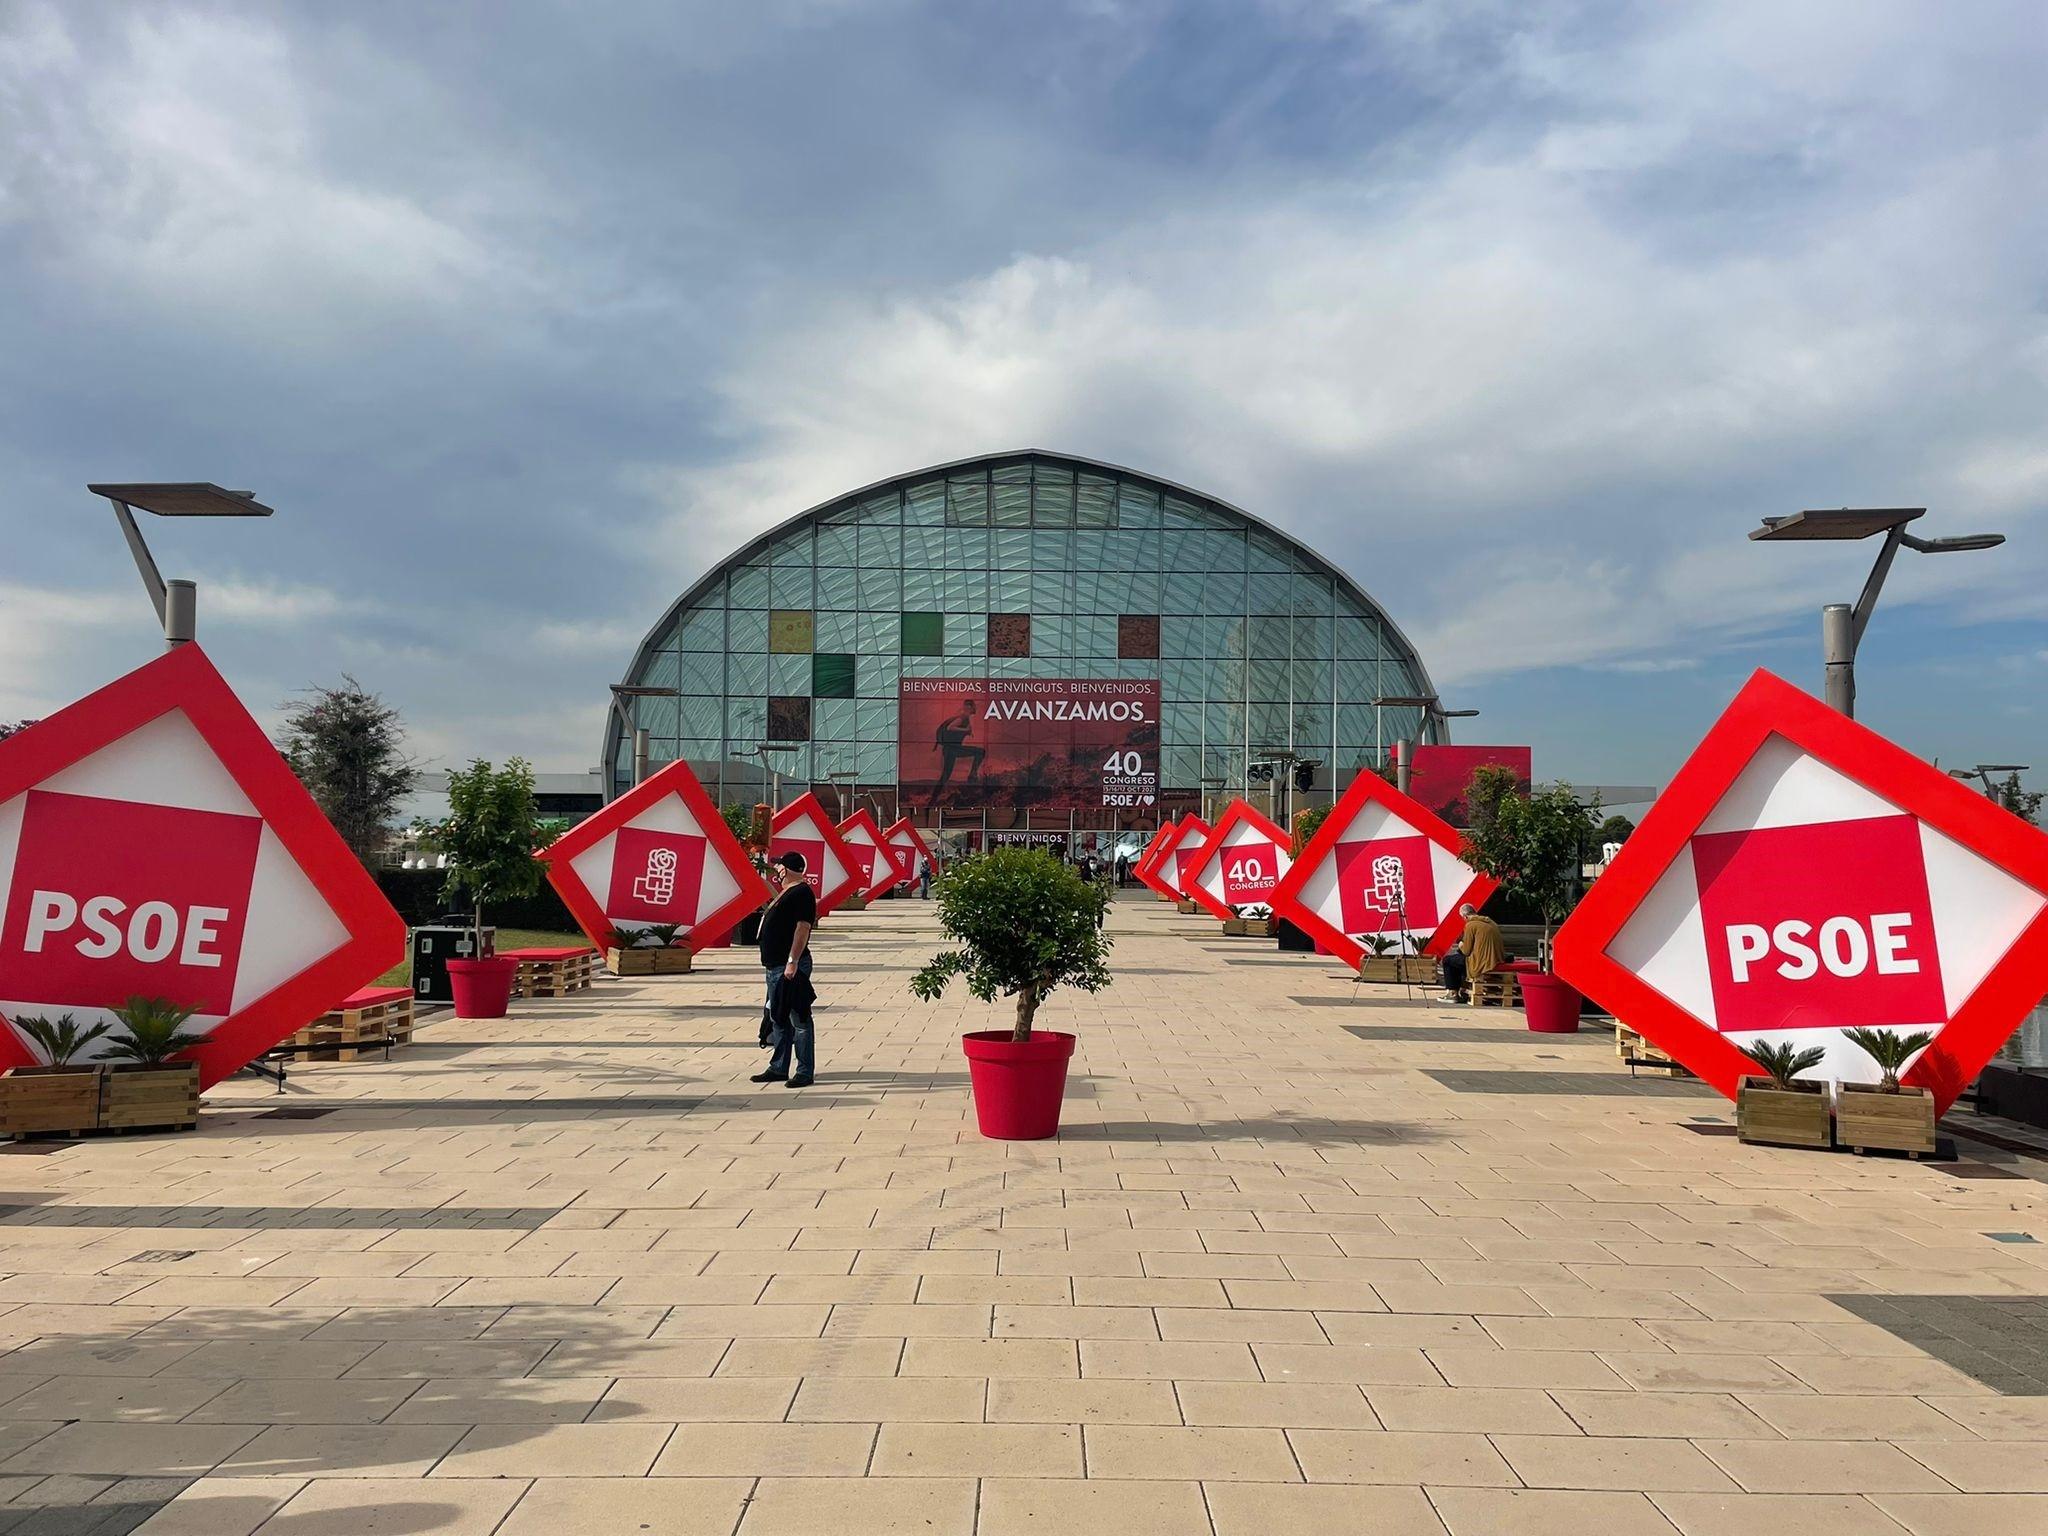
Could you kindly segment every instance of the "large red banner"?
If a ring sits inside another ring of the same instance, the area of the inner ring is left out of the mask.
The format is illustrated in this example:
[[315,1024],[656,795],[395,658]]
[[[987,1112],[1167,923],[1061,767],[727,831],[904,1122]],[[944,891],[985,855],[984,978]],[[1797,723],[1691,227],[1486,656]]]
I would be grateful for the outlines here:
[[903,678],[899,696],[899,773],[906,809],[981,808],[1076,810],[1153,807],[1157,800],[1161,685],[1157,679]]

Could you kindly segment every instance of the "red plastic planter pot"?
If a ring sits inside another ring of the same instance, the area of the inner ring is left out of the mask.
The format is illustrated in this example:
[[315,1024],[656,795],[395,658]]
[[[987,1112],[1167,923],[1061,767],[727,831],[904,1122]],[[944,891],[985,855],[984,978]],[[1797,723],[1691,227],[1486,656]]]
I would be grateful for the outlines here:
[[517,970],[517,960],[505,956],[480,959],[453,959],[448,962],[456,1017],[475,1019],[504,1017],[507,1012]]
[[1529,1031],[1546,1033],[1571,1033],[1578,1032],[1582,997],[1578,991],[1552,974],[1532,970],[1519,975]]
[[1056,1135],[1068,1066],[1076,1042],[1072,1034],[1036,1030],[1026,1042],[1015,1042],[1008,1031],[971,1032],[961,1038],[967,1058],[980,1133],[991,1139],[1038,1140]]

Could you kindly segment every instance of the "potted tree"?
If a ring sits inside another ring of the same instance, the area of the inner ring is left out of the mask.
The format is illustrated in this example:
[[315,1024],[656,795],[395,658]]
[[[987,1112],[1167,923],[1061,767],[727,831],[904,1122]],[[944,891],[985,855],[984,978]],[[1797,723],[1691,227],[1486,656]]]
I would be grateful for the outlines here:
[[1820,1082],[1798,1081],[1800,1074],[1818,1066],[1826,1054],[1821,1048],[1766,1042],[1750,1046],[1745,1053],[1765,1072],[1765,1077],[1744,1077],[1737,1089],[1737,1139],[1755,1144],[1826,1148],[1832,1144],[1827,1086]]
[[1538,969],[1519,974],[1529,1030],[1548,1033],[1577,1032],[1582,995],[1551,972],[1550,939],[1554,928],[1568,916],[1582,894],[1585,851],[1599,814],[1598,802],[1582,802],[1568,784],[1559,783],[1537,790],[1525,789],[1511,770],[1490,764],[1475,771],[1465,797],[1471,821],[1463,857],[1468,865],[1497,879],[1506,897],[1526,901],[1540,912],[1544,926]]
[[125,1032],[111,1035],[104,1049],[109,1062],[101,1077],[100,1129],[191,1129],[197,1125],[198,1063],[171,1059],[203,1043],[205,1036],[183,1031],[195,1010],[161,998],[131,997],[115,1014]]
[[1927,1088],[1902,1086],[1898,1077],[1912,1058],[1934,1040],[1934,1032],[1925,1030],[1901,1034],[1885,1029],[1862,1027],[1843,1030],[1843,1037],[1875,1061],[1882,1075],[1878,1085],[1842,1082],[1836,1112],[1836,1140],[1858,1154],[1870,1148],[1904,1151],[1913,1158],[1935,1151],[1936,1119],[1933,1095]]
[[437,838],[449,864],[442,900],[452,902],[465,895],[474,912],[475,955],[448,962],[457,1018],[497,1018],[506,1014],[517,969],[517,960],[483,954],[484,915],[487,902],[533,895],[544,877],[544,866],[532,857],[541,839],[531,766],[515,756],[500,769],[479,758],[467,769],[449,773],[449,815]]
[[15,1068],[0,1079],[0,1135],[12,1137],[53,1132],[76,1134],[96,1128],[99,1119],[102,1069],[98,1064],[72,1064],[79,1051],[108,1033],[112,1025],[104,1021],[82,1030],[71,1013],[62,1014],[54,1023],[45,1016],[21,1015],[11,1022],[44,1058],[45,1066]]
[[935,890],[940,926],[960,946],[939,954],[910,980],[914,995],[935,1002],[955,976],[963,978],[971,995],[983,1003],[1014,995],[1016,1020],[1012,1029],[971,1032],[962,1037],[981,1134],[994,1139],[1043,1139],[1056,1134],[1073,1035],[1033,1029],[1039,1007],[1056,988],[1069,985],[1092,994],[1111,983],[1105,960],[1112,941],[1100,924],[1107,896],[1042,849],[1000,848],[953,863]]

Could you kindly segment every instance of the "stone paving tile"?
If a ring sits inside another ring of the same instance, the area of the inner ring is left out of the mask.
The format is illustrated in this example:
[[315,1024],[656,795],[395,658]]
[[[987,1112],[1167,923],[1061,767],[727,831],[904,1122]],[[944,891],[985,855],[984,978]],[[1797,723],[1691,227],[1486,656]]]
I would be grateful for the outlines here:
[[431,1531],[436,1536],[491,1536],[528,1489],[524,1479],[431,1479],[327,1479],[306,1484],[262,1529],[266,1536],[372,1536],[382,1532]]
[[709,951],[689,977],[619,982],[492,1021],[427,1020],[410,1055],[294,1073],[317,1118],[272,1119],[264,1084],[213,1089],[197,1135],[85,1142],[17,1163],[0,1222],[0,1498],[113,1499],[160,1531],[250,1532],[296,1494],[265,1536],[355,1519],[527,1533],[865,1531],[1249,1536],[1250,1531],[1528,1532],[2031,1531],[2048,1417],[2033,1389],[2048,1262],[1987,1232],[2048,1233],[2048,1185],[1952,1178],[1938,1166],[1775,1152],[1684,1129],[1729,1111],[1697,1085],[1631,1083],[1601,1033],[1534,1041],[1511,1015],[1407,1006],[1398,989],[1358,987],[1327,963],[1220,941],[1207,921],[1120,900],[1115,967],[1137,984],[1053,1004],[1081,1042],[1060,1139],[1003,1145],[976,1136],[956,1036],[992,1016],[967,1000],[914,1004],[902,980],[936,940],[928,904],[894,901],[829,923],[818,940],[831,1026],[818,1091],[791,1097],[745,1084],[759,987],[739,952]]

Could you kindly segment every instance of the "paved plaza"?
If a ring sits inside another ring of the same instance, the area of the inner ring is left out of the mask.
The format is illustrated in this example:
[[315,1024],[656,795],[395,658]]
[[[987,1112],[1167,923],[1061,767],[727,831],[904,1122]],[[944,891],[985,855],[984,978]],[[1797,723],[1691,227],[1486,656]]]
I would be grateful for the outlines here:
[[1605,1032],[1535,1037],[1516,1012],[1445,1007],[1140,900],[1113,908],[1115,987],[1096,997],[1059,993],[1040,1020],[1080,1035],[1060,1140],[1003,1144],[976,1135],[957,1036],[1008,1011],[911,1000],[905,978],[939,943],[929,905],[894,901],[828,921],[819,939],[820,1082],[804,1093],[753,1086],[759,976],[745,950],[714,951],[691,977],[614,982],[489,1023],[435,1017],[393,1060],[296,1070],[286,1096],[244,1077],[212,1092],[199,1134],[17,1145],[0,1196],[0,1533],[147,1531],[148,1535],[861,1536],[883,1532],[1074,1536],[1517,1536],[1517,1532],[1981,1536],[2048,1531],[2048,1188],[2009,1158],[1929,1164],[1740,1147],[1726,1103],[1697,1085],[1628,1078]]

